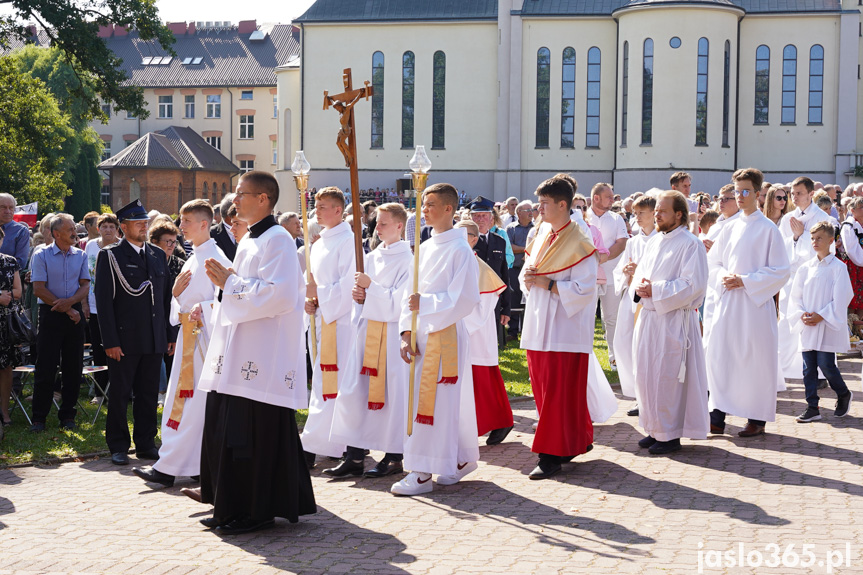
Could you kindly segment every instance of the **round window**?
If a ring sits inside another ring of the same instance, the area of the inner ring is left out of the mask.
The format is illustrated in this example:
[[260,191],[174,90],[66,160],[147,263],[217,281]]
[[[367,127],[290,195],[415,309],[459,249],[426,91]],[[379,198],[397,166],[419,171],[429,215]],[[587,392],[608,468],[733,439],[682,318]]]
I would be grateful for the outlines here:
[[670,39],[669,43],[671,47],[672,48],[676,49],[680,47],[681,45],[681,40],[680,38],[675,36]]

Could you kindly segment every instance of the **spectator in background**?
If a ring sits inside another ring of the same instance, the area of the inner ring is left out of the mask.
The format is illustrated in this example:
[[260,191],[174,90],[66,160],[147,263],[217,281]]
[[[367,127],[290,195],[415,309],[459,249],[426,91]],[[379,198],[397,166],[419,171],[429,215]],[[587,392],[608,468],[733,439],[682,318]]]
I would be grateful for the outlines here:
[[789,207],[791,203],[789,200],[789,195],[782,187],[772,186],[767,192],[763,212],[772,222],[778,226],[780,221],[784,215],[790,211]]
[[298,214],[294,212],[287,212],[278,217],[278,223],[287,230],[295,241],[297,248],[301,247],[304,245],[302,225]]
[[830,223],[833,224],[838,230],[839,224],[837,217],[830,215],[832,210],[838,217],[838,212],[836,212],[834,203],[826,192],[824,190],[817,192],[813,198],[813,202],[823,211],[828,214]]
[[[16,312],[22,293],[22,285],[17,261],[15,257],[5,254],[0,254],[0,424],[4,427],[10,425],[9,403],[12,389],[12,369],[22,363],[20,348],[13,345],[7,330],[8,324],[6,319],[9,314]],[[0,243],[4,238],[4,228],[0,225]],[[0,438],[4,434],[0,430]]]
[[765,181],[759,189],[757,198],[758,202],[758,209],[767,215],[764,211],[764,207],[769,189],[774,186],[770,183]]
[[[98,313],[95,295],[96,262],[100,251],[105,247],[112,245],[119,240],[119,222],[114,214],[103,214],[98,217],[96,227],[99,232],[100,236],[87,242],[84,252],[87,259],[91,282],[86,305],[83,306],[85,319],[89,328],[92,354],[94,365],[107,366],[107,359],[102,342],[101,333],[98,322]],[[108,375],[106,371],[94,373],[95,378],[102,390],[106,388],[108,381]],[[94,397],[91,403],[98,404],[102,394],[98,386],[94,390]]]
[[[514,264],[509,270],[510,286],[513,291],[511,297],[511,309],[522,308],[522,292],[518,278],[523,266],[528,234],[534,226],[532,219],[532,203],[529,199],[517,204],[515,211],[517,216],[517,221],[509,224],[506,229],[514,254]],[[521,330],[523,311],[513,311],[509,324],[507,341],[516,340]]]
[[88,242],[100,237],[97,223],[100,213],[93,211],[86,213],[82,221],[88,237],[82,238],[79,243],[78,247],[83,250]]
[[504,205],[506,211],[501,211],[502,221],[502,226],[505,230],[510,224],[517,223],[519,220],[517,213],[517,207],[519,203],[519,199],[513,196],[507,199]]
[[0,254],[10,255],[16,259],[20,270],[26,269],[28,260],[30,237],[27,225],[14,221],[14,214],[17,203],[14,197],[7,193],[0,193],[0,226],[5,234],[0,247]]
[[216,211],[221,214],[221,222],[212,226],[210,232],[211,237],[215,240],[217,245],[232,262],[236,253],[236,242],[230,231],[232,223],[231,219],[228,213],[233,204],[234,194],[228,194],[223,200]]
[[699,239],[704,240],[707,236],[711,227],[715,224],[719,217],[719,213],[714,210],[706,210],[703,214],[700,220],[700,230]]
[[90,277],[85,253],[77,247],[76,223],[69,214],[58,214],[52,218],[50,226],[54,244],[35,253],[31,265],[34,293],[39,299],[39,328],[37,336],[38,356],[35,367],[32,427],[31,432],[44,432],[53,396],[55,377],[59,366],[62,370],[62,402],[58,414],[62,429],[75,430],[76,404],[80,388],[83,365],[84,329],[82,301],[86,299],[89,291]]

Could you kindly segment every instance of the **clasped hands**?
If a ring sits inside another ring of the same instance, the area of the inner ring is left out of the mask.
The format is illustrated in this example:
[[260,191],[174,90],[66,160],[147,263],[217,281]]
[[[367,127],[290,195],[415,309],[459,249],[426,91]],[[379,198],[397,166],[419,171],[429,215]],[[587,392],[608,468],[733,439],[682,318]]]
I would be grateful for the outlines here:
[[535,265],[530,265],[525,268],[525,273],[524,284],[528,291],[535,286],[542,289],[547,289],[550,282],[549,278],[541,275],[537,275],[537,269]]

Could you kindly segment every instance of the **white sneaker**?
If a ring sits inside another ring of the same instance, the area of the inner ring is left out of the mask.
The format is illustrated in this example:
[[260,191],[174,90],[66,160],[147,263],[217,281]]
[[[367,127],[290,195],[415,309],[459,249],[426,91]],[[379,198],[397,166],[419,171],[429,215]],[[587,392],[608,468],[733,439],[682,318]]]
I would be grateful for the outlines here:
[[432,478],[431,474],[416,472],[411,472],[400,481],[392,485],[390,491],[395,495],[399,495],[412,496],[431,492],[433,488]]
[[157,402],[159,406],[164,406],[166,397],[166,393],[159,393]]
[[478,468],[478,464],[475,462],[469,462],[467,463],[459,464],[457,474],[451,475],[439,476],[436,482],[440,485],[452,485],[457,483],[464,477]]

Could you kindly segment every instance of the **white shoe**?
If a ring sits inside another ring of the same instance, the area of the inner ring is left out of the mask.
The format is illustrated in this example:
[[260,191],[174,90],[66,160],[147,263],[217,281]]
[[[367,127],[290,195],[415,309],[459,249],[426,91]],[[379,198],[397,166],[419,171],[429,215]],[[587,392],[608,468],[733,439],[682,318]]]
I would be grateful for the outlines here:
[[451,475],[439,476],[436,482],[440,485],[453,485],[459,482],[464,477],[478,468],[478,464],[475,462],[469,462],[467,463],[459,464],[457,474]]
[[164,406],[165,402],[166,394],[164,393],[159,393],[157,402],[159,406]]
[[532,429],[535,430],[537,429],[538,425],[538,421],[532,424]]
[[433,489],[432,474],[417,472],[411,472],[400,481],[392,485],[390,491],[395,495],[402,495],[409,496],[418,495],[431,492]]

